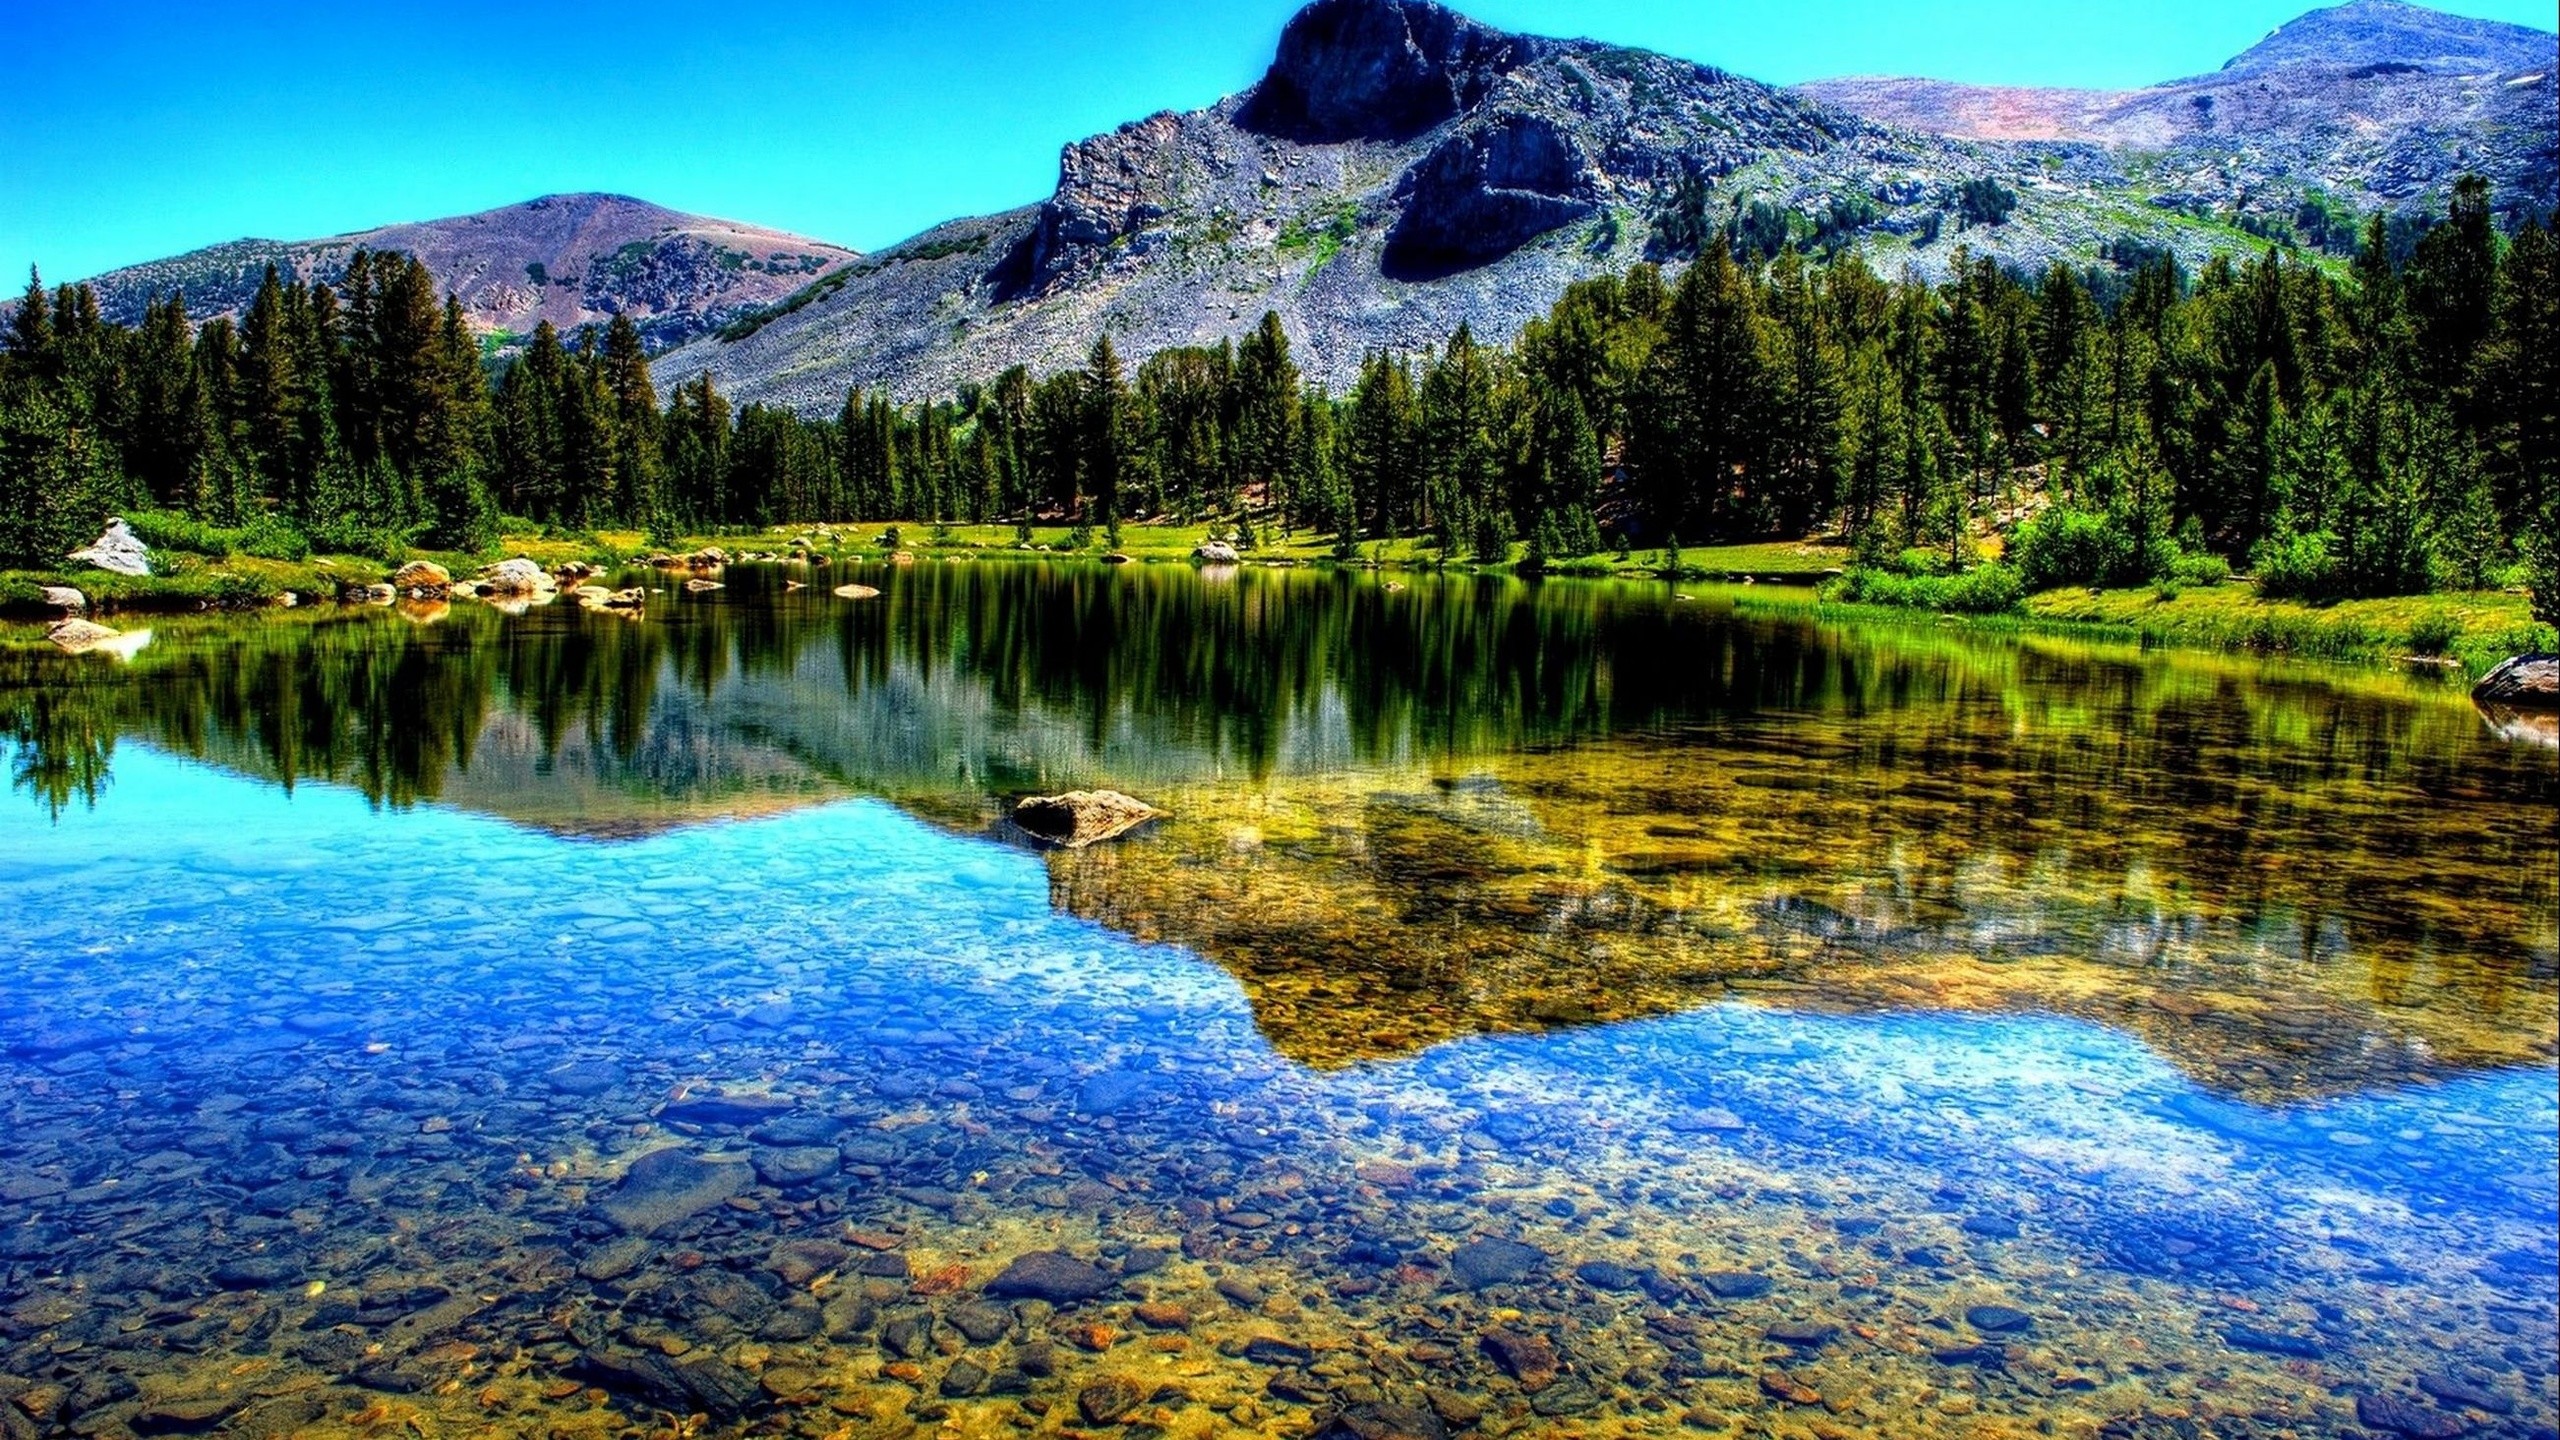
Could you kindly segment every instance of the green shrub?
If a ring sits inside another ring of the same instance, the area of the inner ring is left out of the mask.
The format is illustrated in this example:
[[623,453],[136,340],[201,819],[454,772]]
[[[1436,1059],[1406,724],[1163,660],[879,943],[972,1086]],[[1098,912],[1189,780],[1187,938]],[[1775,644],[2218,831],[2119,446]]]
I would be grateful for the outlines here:
[[405,561],[415,532],[409,529],[366,525],[349,516],[327,523],[313,526],[309,537],[313,548],[324,553],[357,556],[395,565]]
[[239,528],[218,527],[178,512],[139,510],[124,516],[135,535],[153,550],[179,551],[218,556],[241,555],[283,561],[301,561],[312,552],[309,538],[276,516],[263,513]]
[[2132,583],[2149,576],[2132,574],[2135,562],[2133,539],[2108,513],[2057,505],[2014,529],[2009,539],[2006,558],[2031,592],[2077,585],[2104,585]]
[[2183,553],[2170,566],[2169,577],[2179,585],[2201,588],[2210,588],[2226,582],[2232,577],[2231,567],[2223,557],[2209,553]]
[[2437,611],[2421,617],[2409,627],[2407,641],[2410,651],[2420,656],[2439,656],[2447,654],[2461,637],[2464,627],[2460,616],[2449,612]]
[[1954,613],[1993,614],[2017,610],[2026,591],[2016,568],[1995,561],[1955,574],[1910,574],[1870,567],[1854,567],[1825,589],[1826,598],[1852,603],[1912,608]]
[[2335,597],[2340,578],[2332,550],[2333,540],[2327,532],[2311,532],[2271,538],[2261,543],[2252,554],[2252,567],[2260,593],[2273,598],[2322,599]]

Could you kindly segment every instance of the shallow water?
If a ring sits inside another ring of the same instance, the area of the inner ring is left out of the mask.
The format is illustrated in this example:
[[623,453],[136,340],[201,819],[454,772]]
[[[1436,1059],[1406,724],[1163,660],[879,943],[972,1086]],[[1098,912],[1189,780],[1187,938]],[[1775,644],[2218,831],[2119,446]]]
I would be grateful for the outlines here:
[[[1823,621],[1785,601],[1609,586],[1001,565],[886,571],[863,603],[745,569],[638,622],[568,610],[297,614],[163,623],[131,662],[0,648],[0,739],[17,790],[0,823],[0,1432],[463,1435],[1168,1433],[2275,1436],[2550,1433],[2559,1414],[2558,766],[2492,733],[2456,691],[2392,675]],[[1133,790],[1170,814],[1107,846],[1044,851],[1000,818],[1015,795],[1091,784]]]

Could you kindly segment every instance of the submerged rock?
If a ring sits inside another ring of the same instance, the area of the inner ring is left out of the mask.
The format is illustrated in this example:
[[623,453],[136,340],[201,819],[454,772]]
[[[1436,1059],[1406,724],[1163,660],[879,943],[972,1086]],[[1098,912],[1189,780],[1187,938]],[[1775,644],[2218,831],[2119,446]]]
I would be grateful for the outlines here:
[[832,592],[837,598],[852,600],[861,600],[875,598],[881,593],[878,589],[865,585],[848,583],[834,588]]
[[2476,684],[2471,693],[2476,703],[2501,705],[2520,710],[2560,709],[2560,653],[2535,652],[2514,656],[2495,667]]
[[1072,850],[1116,837],[1163,813],[1145,803],[1118,791],[1072,791],[1057,796],[1027,797],[1016,804],[1012,818],[1020,828],[1040,838]]
[[1077,1394],[1077,1408],[1088,1424],[1102,1425],[1119,1423],[1145,1401],[1145,1391],[1134,1381],[1124,1376],[1108,1375],[1085,1385]]
[[658,1233],[744,1192],[753,1181],[752,1167],[742,1160],[706,1160],[680,1148],[656,1151],[634,1162],[615,1191],[600,1206],[608,1219],[625,1230],[638,1234]]
[[121,517],[109,519],[99,539],[86,547],[70,552],[66,558],[114,573],[138,577],[150,575],[150,551]]
[[1015,1258],[986,1288],[985,1293],[992,1297],[1038,1299],[1057,1305],[1091,1299],[1109,1291],[1118,1283],[1114,1277],[1095,1266],[1058,1251],[1034,1251]]
[[1511,1239],[1495,1237],[1476,1240],[1460,1246],[1451,1257],[1451,1270],[1460,1283],[1470,1289],[1481,1289],[1495,1284],[1519,1282],[1545,1266],[1549,1257],[1539,1248]]
[[2356,1410],[2359,1423],[2372,1430],[2419,1440],[2452,1440],[2469,1429],[2469,1424],[2460,1417],[2429,1409],[2389,1396],[2367,1394],[2357,1397]]
[[770,1122],[796,1109],[795,1103],[785,1097],[748,1093],[741,1094],[701,1093],[668,1103],[658,1113],[662,1121],[699,1125],[743,1128]]
[[678,1360],[649,1351],[609,1346],[588,1349],[578,1360],[574,1373],[599,1387],[677,1414],[701,1413],[722,1421],[735,1419],[763,1401],[763,1389],[749,1374],[712,1353],[696,1352]]
[[1534,1392],[1554,1382],[1560,1373],[1561,1363],[1553,1344],[1543,1337],[1507,1330],[1494,1330],[1485,1334],[1480,1341],[1481,1347],[1501,1368],[1525,1389]]

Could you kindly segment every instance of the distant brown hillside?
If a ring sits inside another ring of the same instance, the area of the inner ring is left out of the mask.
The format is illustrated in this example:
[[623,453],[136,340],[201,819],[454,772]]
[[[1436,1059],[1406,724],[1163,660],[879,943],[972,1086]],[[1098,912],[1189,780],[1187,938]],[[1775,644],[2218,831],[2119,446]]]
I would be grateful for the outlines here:
[[502,338],[527,334],[545,318],[566,332],[627,312],[656,348],[673,347],[773,301],[860,257],[850,249],[770,229],[682,213],[620,195],[557,195],[468,216],[399,224],[323,239],[287,242],[246,239],[106,273],[91,281],[109,318],[134,321],[150,298],[184,291],[191,316],[237,313],[248,304],[269,264],[299,280],[336,279],[359,248],[413,253],[463,304],[477,326]]

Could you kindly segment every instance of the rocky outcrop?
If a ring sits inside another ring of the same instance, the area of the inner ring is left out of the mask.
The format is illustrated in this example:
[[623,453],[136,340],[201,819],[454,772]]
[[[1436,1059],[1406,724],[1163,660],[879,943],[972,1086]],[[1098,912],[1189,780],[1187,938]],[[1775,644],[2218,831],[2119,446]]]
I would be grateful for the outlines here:
[[1502,258],[1542,234],[1595,214],[1598,183],[1580,146],[1561,124],[1535,113],[1495,114],[1450,136],[1407,174],[1398,192],[1404,211],[1385,244],[1384,269],[1390,276],[1421,280],[1437,278]]
[[1238,116],[1245,128],[1307,142],[1402,141],[1429,131],[1479,104],[1501,78],[1544,54],[1545,42],[1496,31],[1424,0],[1319,0],[1296,15],[1284,30],[1275,61]]
[[2537,652],[2514,656],[2491,670],[2472,688],[2472,699],[2483,705],[2499,705],[2514,710],[2560,710],[2560,653]]
[[1061,795],[1025,798],[1016,804],[1012,817],[1018,828],[1062,848],[1077,849],[1120,836],[1162,812],[1120,791],[1072,791]]
[[125,520],[119,517],[109,519],[99,539],[88,546],[68,553],[68,559],[114,573],[137,577],[150,575],[150,555],[147,547],[131,530]]

